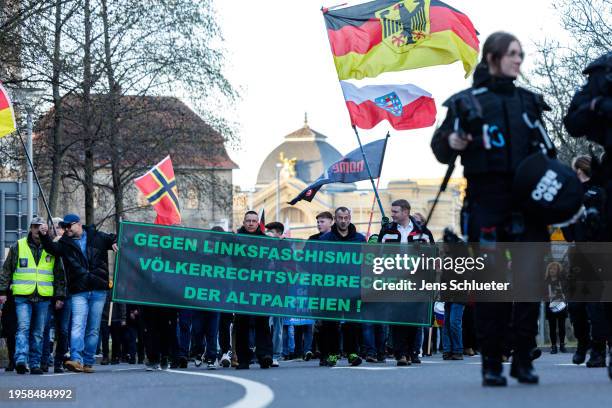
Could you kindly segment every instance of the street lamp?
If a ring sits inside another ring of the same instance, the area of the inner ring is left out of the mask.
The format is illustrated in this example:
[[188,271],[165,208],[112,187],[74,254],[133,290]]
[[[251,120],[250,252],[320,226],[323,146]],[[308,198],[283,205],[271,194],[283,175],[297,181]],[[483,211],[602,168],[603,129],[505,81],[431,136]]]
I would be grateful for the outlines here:
[[32,140],[33,128],[33,116],[44,93],[44,89],[36,88],[19,88],[14,90],[15,100],[15,104],[23,106],[26,113],[27,127],[27,135],[26,154],[28,155],[30,162],[27,167],[27,206],[28,224],[33,218],[34,211],[33,192],[33,144]]
[[280,173],[283,166],[284,165],[280,163],[276,163],[275,169],[276,171],[276,221],[280,223]]

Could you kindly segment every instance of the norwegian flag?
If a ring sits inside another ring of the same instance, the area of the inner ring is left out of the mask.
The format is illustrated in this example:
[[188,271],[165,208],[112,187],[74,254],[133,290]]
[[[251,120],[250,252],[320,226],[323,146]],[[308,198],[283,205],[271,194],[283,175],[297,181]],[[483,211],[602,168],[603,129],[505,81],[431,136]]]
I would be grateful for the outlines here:
[[170,156],[167,156],[144,175],[138,178],[134,181],[136,185],[154,208],[157,214],[155,223],[163,225],[175,225],[181,223],[181,219],[180,208],[178,200],[178,192],[174,172]]

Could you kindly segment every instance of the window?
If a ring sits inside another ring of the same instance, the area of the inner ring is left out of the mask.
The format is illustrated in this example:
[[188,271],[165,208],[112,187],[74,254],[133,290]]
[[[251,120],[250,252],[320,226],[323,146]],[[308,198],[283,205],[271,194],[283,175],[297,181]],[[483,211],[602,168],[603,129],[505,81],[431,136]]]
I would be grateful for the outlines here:
[[198,191],[194,188],[190,188],[187,190],[186,207],[188,209],[197,209],[199,205],[198,195]]
[[281,217],[280,222],[284,222],[288,219],[290,223],[295,224],[301,224],[306,223],[307,219],[306,215],[300,210],[296,208],[286,208],[281,210]]

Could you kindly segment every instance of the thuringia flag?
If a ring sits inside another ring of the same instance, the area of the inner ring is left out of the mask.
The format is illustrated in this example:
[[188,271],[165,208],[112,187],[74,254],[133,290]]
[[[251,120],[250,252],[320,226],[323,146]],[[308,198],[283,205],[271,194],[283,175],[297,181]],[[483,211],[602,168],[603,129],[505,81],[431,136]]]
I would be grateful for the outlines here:
[[181,223],[181,217],[178,199],[178,192],[173,167],[169,155],[144,175],[136,179],[135,183],[138,188],[145,196],[149,202],[154,208],[157,214],[155,223],[163,225],[175,225]]
[[375,77],[384,72],[399,71],[452,63],[456,61],[462,61],[467,78],[476,65],[479,52],[478,34],[469,18],[463,13],[439,0],[380,0],[338,9],[323,9],[324,17],[336,68],[340,80]]
[[422,128],[431,126],[435,123],[436,115],[436,106],[431,94],[416,86],[410,84],[398,85],[370,85],[360,88],[346,81],[340,81],[342,89],[351,120],[351,124],[363,129],[370,129],[383,120],[387,120],[395,130],[406,130]]

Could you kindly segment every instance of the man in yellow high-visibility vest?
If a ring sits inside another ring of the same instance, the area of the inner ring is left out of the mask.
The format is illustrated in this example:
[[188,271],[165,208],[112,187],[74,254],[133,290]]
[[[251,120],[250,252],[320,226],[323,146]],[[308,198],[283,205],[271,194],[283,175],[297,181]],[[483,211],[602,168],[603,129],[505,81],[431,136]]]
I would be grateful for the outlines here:
[[18,325],[16,337],[15,368],[18,374],[25,374],[28,370],[28,365],[31,374],[42,374],[41,359],[44,327],[46,322],[50,302],[55,300],[55,308],[62,308],[65,295],[65,275],[60,262],[56,262],[55,257],[44,250],[41,244],[39,232],[40,228],[46,222],[40,217],[36,217],[31,221],[29,235],[21,239],[11,247],[0,276],[0,304],[4,303],[9,290],[11,290],[15,300]]

